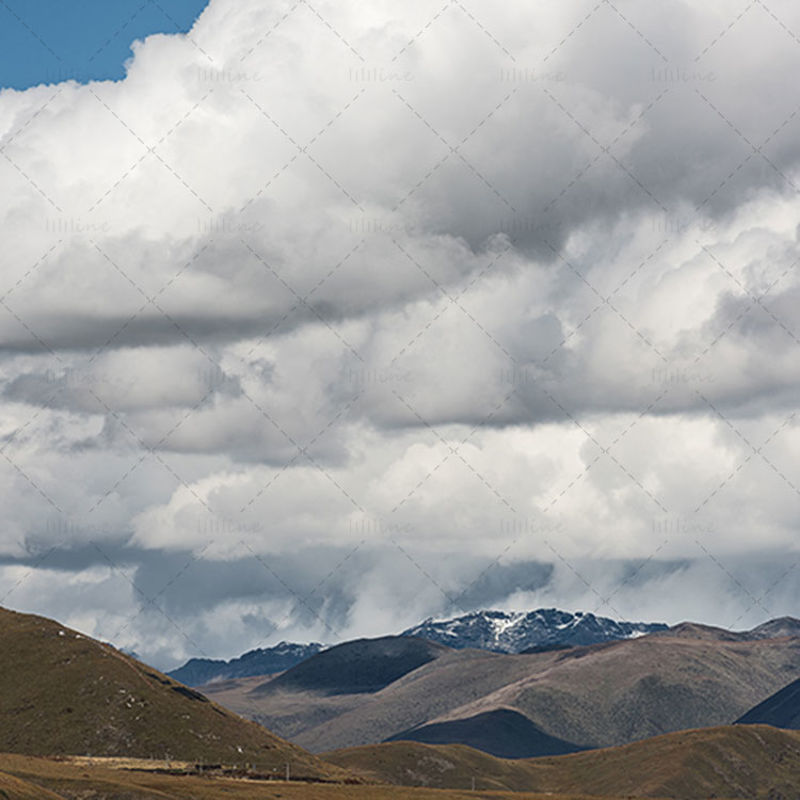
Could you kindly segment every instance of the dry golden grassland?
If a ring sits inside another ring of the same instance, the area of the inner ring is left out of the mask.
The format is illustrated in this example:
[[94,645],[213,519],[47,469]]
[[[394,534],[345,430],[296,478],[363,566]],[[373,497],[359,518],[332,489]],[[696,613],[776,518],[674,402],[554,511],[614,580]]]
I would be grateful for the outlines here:
[[77,800],[84,797],[93,800],[491,800],[593,800],[590,796],[575,794],[563,795],[489,791],[449,790],[378,785],[324,784],[276,780],[260,781],[214,776],[172,775],[151,771],[166,767],[166,762],[121,758],[44,758],[0,753],[0,797],[4,800]]

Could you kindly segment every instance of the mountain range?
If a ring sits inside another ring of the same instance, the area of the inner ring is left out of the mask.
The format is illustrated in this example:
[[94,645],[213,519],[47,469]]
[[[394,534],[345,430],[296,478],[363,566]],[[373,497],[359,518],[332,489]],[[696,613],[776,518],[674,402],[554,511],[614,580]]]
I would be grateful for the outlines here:
[[429,619],[405,631],[401,635],[428,639],[455,649],[473,648],[506,653],[522,653],[532,648],[543,649],[562,646],[587,645],[609,641],[627,639],[668,629],[668,625],[661,623],[622,622],[582,612],[570,613],[553,608],[525,612],[481,611],[446,620]]
[[[424,742],[441,742],[443,729],[451,741],[506,755],[494,742],[502,741],[509,717],[495,713],[506,709],[519,715],[513,723],[532,734],[517,740],[525,745],[513,755],[529,757],[552,753],[552,742],[559,741],[562,752],[619,745],[679,730],[731,724],[769,696],[800,677],[800,621],[785,618],[744,633],[688,623],[634,638],[517,654],[454,648],[412,637],[385,637],[344,643],[321,652],[277,677],[242,679],[207,685],[203,690],[222,705],[255,720],[313,752],[378,743],[401,736]],[[350,676],[368,675],[378,663],[380,675],[371,683]],[[386,671],[385,652],[391,646],[397,669]]]
[[[454,649],[476,648],[495,652],[516,653],[633,638],[650,633],[668,630],[668,625],[661,623],[622,622],[582,612],[572,613],[551,608],[525,612],[511,612],[485,610],[442,620],[430,618],[402,632],[400,636],[426,639]],[[319,643],[302,644],[282,642],[274,647],[253,650],[230,660],[192,658],[180,667],[166,674],[194,688],[216,681],[272,674],[288,669],[327,648]]]
[[260,648],[249,651],[239,657],[228,660],[201,658],[193,658],[178,668],[165,674],[186,685],[196,687],[215,680],[272,674],[286,670],[324,649],[324,645],[318,643],[298,644],[284,641],[270,648]]

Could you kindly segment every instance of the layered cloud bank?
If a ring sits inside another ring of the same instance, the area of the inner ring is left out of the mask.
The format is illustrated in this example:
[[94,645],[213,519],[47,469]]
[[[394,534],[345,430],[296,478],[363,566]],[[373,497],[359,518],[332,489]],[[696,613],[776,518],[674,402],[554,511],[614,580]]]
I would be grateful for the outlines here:
[[512,2],[499,9],[466,0],[439,6],[212,0],[189,34],[140,41],[123,82],[64,83],[0,93],[0,197],[5,265],[0,303],[4,519],[0,543],[5,604],[56,614],[164,664],[188,654],[226,655],[279,638],[335,639],[401,628],[423,616],[485,605],[552,605],[675,622],[686,617],[740,627],[796,610],[798,599],[798,317],[798,91],[790,80],[800,58],[800,12],[788,3],[659,4],[563,2],[555,8]]

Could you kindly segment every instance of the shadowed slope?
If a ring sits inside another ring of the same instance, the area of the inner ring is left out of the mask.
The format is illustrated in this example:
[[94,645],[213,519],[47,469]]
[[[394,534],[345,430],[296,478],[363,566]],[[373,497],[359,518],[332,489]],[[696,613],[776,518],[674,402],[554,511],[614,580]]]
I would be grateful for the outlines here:
[[549,736],[523,715],[511,709],[498,709],[468,718],[421,726],[392,736],[385,741],[413,741],[431,744],[462,744],[478,749],[495,756],[514,759],[571,753],[584,749],[576,744]]
[[410,672],[434,660],[450,649],[441,645],[420,639],[399,637],[384,637],[375,639],[360,639],[338,645],[311,657],[273,679],[251,690],[254,696],[282,691],[313,691],[333,695],[371,693],[377,692]]
[[757,705],[735,722],[742,724],[766,724],[781,728],[800,730],[800,679],[798,679]]

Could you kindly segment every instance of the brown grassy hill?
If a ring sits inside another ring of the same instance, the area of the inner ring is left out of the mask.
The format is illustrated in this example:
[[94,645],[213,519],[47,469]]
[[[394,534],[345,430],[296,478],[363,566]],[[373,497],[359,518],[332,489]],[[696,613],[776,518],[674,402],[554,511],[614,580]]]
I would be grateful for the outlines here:
[[288,743],[256,724],[243,719],[175,681],[110,647],[45,618],[0,609],[0,751],[39,755],[72,754],[154,756],[227,763],[255,763],[261,769],[282,769],[288,760],[296,773],[321,778],[336,778],[342,774],[293,744]]
[[517,710],[548,735],[578,744],[598,747],[616,745],[682,729],[728,724],[800,675],[800,638],[785,637],[753,640],[715,636],[712,629],[702,628],[697,639],[687,625],[674,636],[656,634],[631,640],[531,654],[508,655],[472,650],[449,651],[375,693],[328,696],[311,691],[250,692],[254,684],[230,682],[218,691],[211,685],[203,689],[229,708],[257,720],[314,752],[380,742],[410,728],[471,718],[501,708]]
[[684,800],[704,800],[710,797],[756,800],[795,800],[800,796],[800,733],[761,726],[727,726],[716,728],[678,732],[624,746],[557,757],[507,761],[460,745],[429,745],[401,742],[336,751],[327,755],[332,762],[359,772],[369,779],[395,783],[445,788],[463,786],[474,777],[477,788],[615,796],[675,797]]
[[331,696],[312,691],[285,691],[269,693],[249,691],[252,685],[243,682],[239,690],[229,684],[218,692],[213,684],[203,687],[203,691],[238,713],[261,721],[282,736],[288,737],[314,752],[381,741],[396,733],[424,724],[436,717],[473,700],[483,697],[529,674],[533,665],[544,665],[553,661],[553,654],[547,653],[534,656],[510,656],[476,650],[452,650],[399,679],[378,692],[361,694]]
[[470,786],[474,777],[476,789],[498,791],[528,791],[533,786],[536,773],[532,760],[501,759],[464,745],[435,745],[406,741],[399,741],[338,750],[325,754],[326,759],[374,782],[445,789]]
[[748,705],[753,697],[763,700],[800,674],[800,637],[736,641],[668,637],[659,634],[628,641],[562,652],[551,668],[531,675],[449,713],[445,718],[467,717],[491,708],[505,706],[517,709],[550,735],[587,745],[602,746],[618,745],[678,730],[730,724],[754,704]]
[[115,768],[108,764],[73,763],[43,758],[0,753],[0,799],[5,800],[593,800],[583,795],[539,795],[527,794],[472,792],[468,790],[439,790],[388,785],[347,785],[287,782],[278,780],[259,781],[203,776],[160,774],[151,770]]

